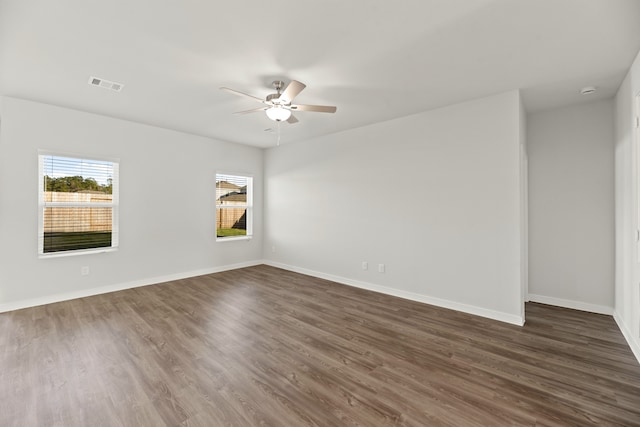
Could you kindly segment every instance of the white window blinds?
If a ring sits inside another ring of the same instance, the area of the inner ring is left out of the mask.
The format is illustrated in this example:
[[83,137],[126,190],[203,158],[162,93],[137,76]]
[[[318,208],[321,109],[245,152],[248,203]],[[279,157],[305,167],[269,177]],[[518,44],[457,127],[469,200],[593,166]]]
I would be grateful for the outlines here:
[[69,157],[60,155],[43,154],[39,156],[39,206],[40,210],[39,253],[43,255],[68,252],[101,250],[118,247],[118,175],[119,169],[118,162],[92,159]]

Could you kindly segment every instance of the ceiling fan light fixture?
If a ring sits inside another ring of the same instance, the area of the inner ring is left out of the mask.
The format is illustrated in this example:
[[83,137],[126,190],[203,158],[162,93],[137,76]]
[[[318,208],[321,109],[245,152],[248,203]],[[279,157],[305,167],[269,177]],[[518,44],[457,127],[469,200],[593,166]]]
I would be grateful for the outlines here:
[[286,121],[291,115],[291,111],[282,107],[282,106],[277,105],[267,108],[266,113],[269,118],[274,121]]

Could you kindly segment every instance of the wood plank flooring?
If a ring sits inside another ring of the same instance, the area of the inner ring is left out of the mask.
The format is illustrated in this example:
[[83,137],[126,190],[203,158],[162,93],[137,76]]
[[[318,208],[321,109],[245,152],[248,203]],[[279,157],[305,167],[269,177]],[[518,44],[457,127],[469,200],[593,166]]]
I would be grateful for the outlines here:
[[369,292],[265,266],[259,266],[0,314],[0,426],[509,426],[640,426],[640,368],[611,317],[528,303],[526,324],[522,328],[457,312]]

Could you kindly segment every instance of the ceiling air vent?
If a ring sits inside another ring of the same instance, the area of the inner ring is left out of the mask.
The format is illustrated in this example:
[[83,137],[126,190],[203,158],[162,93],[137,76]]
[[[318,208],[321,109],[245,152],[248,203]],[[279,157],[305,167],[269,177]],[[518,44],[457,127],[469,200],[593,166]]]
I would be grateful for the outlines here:
[[91,85],[118,92],[120,92],[124,86],[124,84],[119,83],[111,81],[96,77],[91,76],[88,82]]

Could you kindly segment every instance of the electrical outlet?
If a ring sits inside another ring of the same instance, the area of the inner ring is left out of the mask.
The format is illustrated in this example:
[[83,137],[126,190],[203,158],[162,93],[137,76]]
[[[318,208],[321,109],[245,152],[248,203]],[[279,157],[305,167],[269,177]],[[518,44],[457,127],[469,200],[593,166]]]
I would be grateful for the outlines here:
[[385,264],[379,264],[378,267],[378,272],[380,273],[384,273],[385,271]]
[[89,275],[90,271],[89,266],[82,266],[81,269],[80,274],[84,276]]
[[363,261],[362,264],[362,270],[368,270],[368,263],[367,261]]
[[276,251],[276,247],[274,244],[271,249],[272,253],[275,253]]

